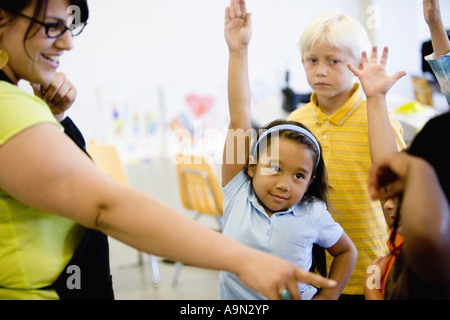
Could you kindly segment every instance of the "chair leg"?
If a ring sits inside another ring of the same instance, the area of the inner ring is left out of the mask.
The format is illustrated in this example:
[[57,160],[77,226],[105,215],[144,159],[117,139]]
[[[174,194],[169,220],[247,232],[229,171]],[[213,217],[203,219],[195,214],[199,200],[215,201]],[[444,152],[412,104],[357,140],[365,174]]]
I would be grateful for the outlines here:
[[137,265],[139,266],[143,265],[143,252],[139,251],[138,252],[138,260]]
[[150,267],[152,282],[152,286],[156,288],[160,286],[160,277],[158,264],[157,259],[155,256],[150,254],[149,256],[150,260]]
[[178,282],[179,275],[181,271],[181,269],[183,265],[181,262],[176,262],[175,265],[175,269],[172,280],[171,285],[171,287],[176,287]]

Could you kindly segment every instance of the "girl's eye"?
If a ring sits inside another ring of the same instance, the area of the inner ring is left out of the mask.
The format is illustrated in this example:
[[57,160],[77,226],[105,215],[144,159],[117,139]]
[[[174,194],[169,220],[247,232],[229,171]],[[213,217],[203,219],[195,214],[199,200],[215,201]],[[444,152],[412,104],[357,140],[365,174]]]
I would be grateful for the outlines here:
[[277,166],[271,166],[270,169],[272,171],[275,173],[276,173],[280,172],[280,168]]
[[330,63],[331,65],[335,65],[339,63],[339,60],[331,60]]
[[270,176],[272,176],[277,174],[282,170],[277,166],[271,165],[273,166],[268,166],[264,167],[264,165],[261,169],[261,175]]
[[296,179],[303,179],[303,175],[300,173],[296,173],[295,176]]

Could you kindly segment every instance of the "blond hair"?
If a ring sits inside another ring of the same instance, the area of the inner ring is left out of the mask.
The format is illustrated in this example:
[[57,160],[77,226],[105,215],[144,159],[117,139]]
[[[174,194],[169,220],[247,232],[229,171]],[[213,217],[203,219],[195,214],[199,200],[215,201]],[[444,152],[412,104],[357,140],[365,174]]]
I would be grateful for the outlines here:
[[353,56],[357,60],[358,64],[361,60],[361,55],[362,51],[366,51],[370,57],[370,55],[372,46],[367,33],[363,26],[355,19],[344,13],[334,11],[317,15],[309,24],[304,31],[298,44],[300,48],[302,56],[316,44],[325,44],[343,50],[350,50]]

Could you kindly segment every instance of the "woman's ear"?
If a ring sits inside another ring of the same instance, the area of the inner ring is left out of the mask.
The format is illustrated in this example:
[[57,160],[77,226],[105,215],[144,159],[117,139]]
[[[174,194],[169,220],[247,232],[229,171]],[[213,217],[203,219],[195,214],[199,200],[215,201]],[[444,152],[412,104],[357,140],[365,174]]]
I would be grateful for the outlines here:
[[10,15],[4,10],[0,8],[0,36],[2,36],[3,32],[2,27],[6,25],[9,21],[10,19]]

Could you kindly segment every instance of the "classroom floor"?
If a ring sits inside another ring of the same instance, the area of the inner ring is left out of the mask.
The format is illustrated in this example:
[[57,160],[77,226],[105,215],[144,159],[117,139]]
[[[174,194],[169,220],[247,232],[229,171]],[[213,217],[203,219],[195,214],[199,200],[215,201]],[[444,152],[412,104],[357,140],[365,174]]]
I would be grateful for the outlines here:
[[190,266],[183,266],[180,273],[177,286],[171,287],[172,278],[175,268],[175,263],[165,262],[162,258],[158,258],[158,267],[160,275],[160,286],[155,288],[152,284],[152,276],[150,260],[148,255],[143,254],[140,262],[138,251],[110,238],[111,271],[113,278],[113,284],[116,300],[218,300],[218,280],[219,272]]

